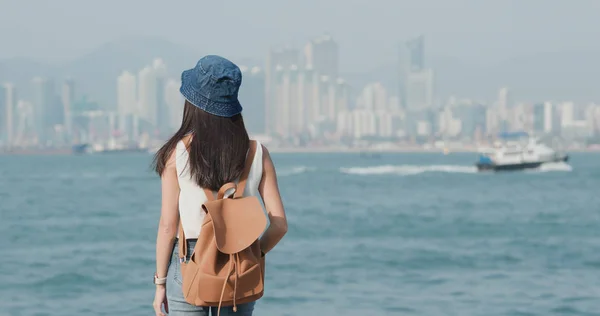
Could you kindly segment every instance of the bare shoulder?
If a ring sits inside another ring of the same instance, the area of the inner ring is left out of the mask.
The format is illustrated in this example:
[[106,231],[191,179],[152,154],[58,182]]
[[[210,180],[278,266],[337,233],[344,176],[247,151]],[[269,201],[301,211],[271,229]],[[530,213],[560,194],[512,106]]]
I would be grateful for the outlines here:
[[275,173],[275,167],[273,162],[269,151],[266,146],[265,146],[261,144],[262,152],[263,172],[264,174],[269,175],[274,175]]
[[193,138],[192,134],[187,134],[189,135],[185,135],[181,140],[186,146],[187,147],[189,147],[192,139]]
[[177,149],[175,147],[169,154],[168,160],[166,161],[165,168],[167,170],[175,170],[176,168],[177,153]]
[[270,154],[267,148],[264,144],[261,143],[260,146],[261,144],[261,148],[263,156],[264,157],[270,157]]

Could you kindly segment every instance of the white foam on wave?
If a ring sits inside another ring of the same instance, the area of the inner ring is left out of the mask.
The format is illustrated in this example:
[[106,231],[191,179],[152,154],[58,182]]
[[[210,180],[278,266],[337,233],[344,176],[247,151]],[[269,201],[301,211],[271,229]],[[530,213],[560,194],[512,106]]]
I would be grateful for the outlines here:
[[551,172],[556,171],[569,172],[573,170],[572,166],[564,162],[557,162],[555,163],[547,163],[543,164],[539,167],[536,169],[534,169],[534,172]]
[[296,166],[291,168],[280,170],[277,171],[278,176],[289,176],[301,174],[312,171],[316,170],[317,169],[313,167],[303,166]]
[[473,174],[478,172],[475,166],[453,165],[430,165],[426,166],[420,165],[382,165],[380,166],[360,167],[340,168],[340,172],[347,174],[358,175],[384,175],[388,174],[405,175],[414,175],[429,172],[456,173],[460,173]]

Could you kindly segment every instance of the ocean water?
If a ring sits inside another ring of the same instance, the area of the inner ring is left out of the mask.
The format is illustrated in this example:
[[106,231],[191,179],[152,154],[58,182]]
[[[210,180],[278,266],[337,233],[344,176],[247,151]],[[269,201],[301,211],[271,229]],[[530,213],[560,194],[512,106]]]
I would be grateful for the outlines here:
[[[266,293],[256,306],[256,315],[600,315],[600,154],[573,154],[571,163],[548,165],[539,170],[498,174],[480,174],[471,166],[475,158],[472,154],[385,154],[378,158],[366,158],[356,154],[274,154],[281,190],[289,219],[289,233],[267,258]],[[154,247],[160,204],[160,182],[149,170],[150,155],[0,157],[0,315],[152,315]]]

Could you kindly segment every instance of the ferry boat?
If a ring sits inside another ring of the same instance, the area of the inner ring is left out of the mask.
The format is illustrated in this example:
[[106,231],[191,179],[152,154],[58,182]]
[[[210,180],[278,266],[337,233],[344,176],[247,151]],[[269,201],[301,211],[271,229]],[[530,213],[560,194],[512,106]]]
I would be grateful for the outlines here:
[[503,138],[517,138],[517,140],[508,140],[496,142],[492,147],[482,148],[479,149],[479,158],[476,164],[478,171],[507,171],[512,170],[535,169],[546,163],[567,162],[569,157],[564,153],[557,149],[542,143],[538,137],[531,137],[525,133],[516,133],[514,134],[504,134],[500,136]]

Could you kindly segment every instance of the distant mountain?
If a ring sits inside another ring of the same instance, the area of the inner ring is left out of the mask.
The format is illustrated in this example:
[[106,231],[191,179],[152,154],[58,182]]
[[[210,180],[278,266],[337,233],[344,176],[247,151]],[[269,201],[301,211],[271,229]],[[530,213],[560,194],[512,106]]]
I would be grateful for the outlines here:
[[[479,66],[453,58],[439,57],[432,57],[429,63],[435,70],[436,98],[444,102],[451,95],[487,100],[495,100],[499,87],[506,86],[510,88],[516,100],[540,101],[549,99],[583,101],[600,100],[600,52],[558,52],[516,57],[494,65]],[[202,53],[190,48],[161,39],[151,38],[125,38],[117,41],[110,42],[75,60],[61,65],[49,65],[27,59],[17,58],[0,61],[0,82],[9,81],[16,83],[20,94],[26,97],[29,91],[31,79],[37,75],[54,78],[58,89],[62,80],[68,77],[74,78],[77,84],[77,96],[87,95],[109,109],[114,108],[116,101],[116,77],[124,70],[135,73],[158,57],[162,58],[168,67],[169,77],[178,78],[182,70],[193,66]],[[390,95],[397,93],[398,83],[398,69],[396,62],[376,67],[371,71],[360,73],[341,73],[354,88],[358,93],[367,82],[380,81],[389,89]],[[231,58],[237,63],[250,65],[263,64],[263,59],[247,58]]]
[[180,75],[182,69],[192,67],[201,54],[192,49],[160,39],[149,38],[133,39],[128,38],[108,43],[77,59],[61,65],[53,66],[38,63],[34,61],[21,59],[13,59],[0,61],[0,81],[12,81],[17,84],[20,91],[28,92],[30,84],[32,78],[39,75],[54,78],[58,92],[61,81],[71,76],[76,82],[77,95],[88,95],[107,108],[114,108],[116,101],[116,78],[123,70],[127,70],[135,74],[145,66],[151,64],[154,58],[162,58],[166,64],[170,76],[176,78]]

